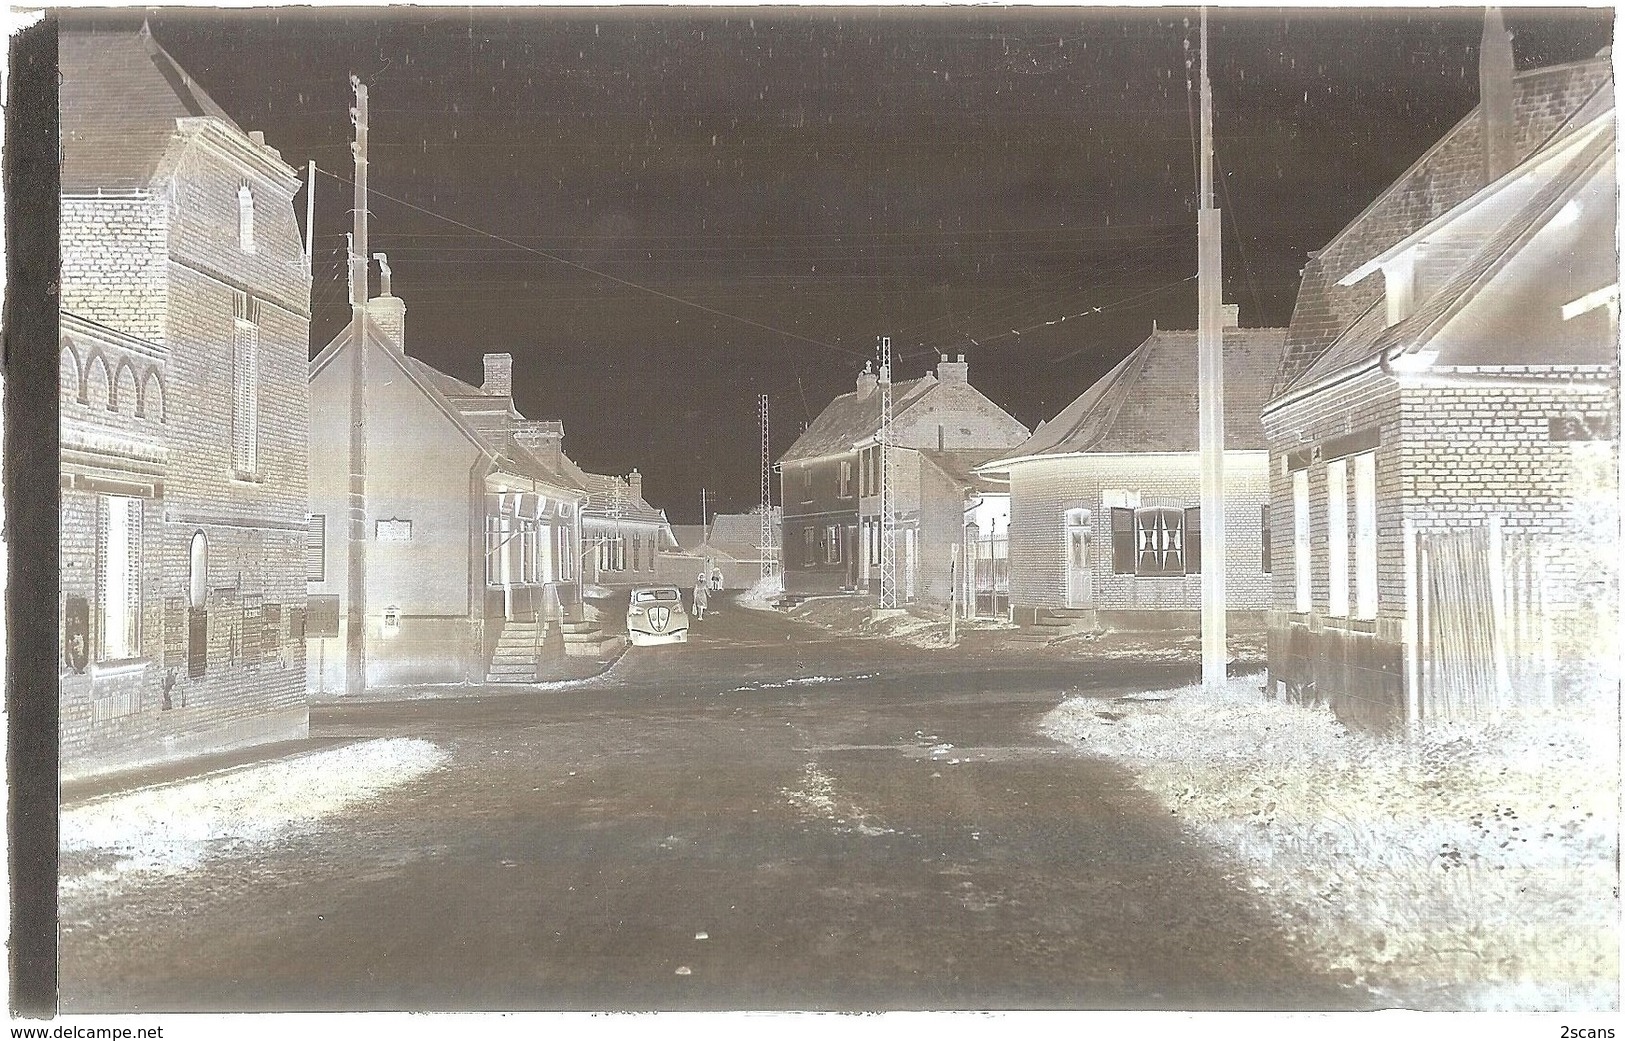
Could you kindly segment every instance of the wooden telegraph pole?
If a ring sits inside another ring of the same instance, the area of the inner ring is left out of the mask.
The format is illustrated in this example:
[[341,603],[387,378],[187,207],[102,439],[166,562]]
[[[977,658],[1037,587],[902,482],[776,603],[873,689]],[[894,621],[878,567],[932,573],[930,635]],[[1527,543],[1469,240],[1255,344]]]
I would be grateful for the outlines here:
[[367,87],[354,75],[350,76],[356,103],[350,112],[356,133],[352,148],[355,166],[353,227],[348,252],[349,287],[352,307],[349,465],[349,502],[346,634],[346,695],[356,696],[365,692],[366,558],[365,422],[367,273],[367,182],[368,100]]
[[1204,687],[1215,688],[1225,683],[1227,661],[1224,521],[1224,418],[1222,300],[1220,214],[1214,203],[1213,172],[1212,103],[1208,58],[1208,19],[1204,7],[1201,22],[1199,272],[1198,279],[1199,428],[1202,582],[1202,674]]

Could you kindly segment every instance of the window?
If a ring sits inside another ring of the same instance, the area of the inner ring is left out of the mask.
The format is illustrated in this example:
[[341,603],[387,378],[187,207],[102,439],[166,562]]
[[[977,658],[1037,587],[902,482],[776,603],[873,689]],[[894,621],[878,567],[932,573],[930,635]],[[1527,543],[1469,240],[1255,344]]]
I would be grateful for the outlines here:
[[656,564],[658,552],[658,536],[651,536],[649,541],[648,564],[648,570],[652,572],[656,570]]
[[1348,559],[1348,513],[1346,460],[1337,458],[1326,465],[1328,493],[1327,501],[1329,594],[1328,613],[1334,617],[1347,617],[1349,612]]
[[809,527],[803,529],[803,543],[802,564],[805,568],[812,566],[816,561],[816,548],[817,534],[816,529]]
[[254,200],[250,187],[245,183],[240,186],[238,192],[239,230],[240,247],[243,252],[255,253],[254,228]]
[[1198,573],[1200,569],[1200,552],[1199,543],[1200,517],[1198,508],[1156,507],[1141,508],[1113,507],[1111,511],[1113,572],[1148,577],[1177,576]]
[[258,338],[258,301],[247,293],[235,293],[236,313],[233,344],[232,437],[232,466],[236,477],[253,480],[257,475],[259,343]]
[[632,567],[633,571],[642,570],[642,557],[643,539],[640,537],[633,539],[632,546]]
[[813,498],[812,487],[812,474],[810,466],[804,465],[800,468],[800,476],[802,501],[811,501]]
[[841,532],[838,525],[829,525],[824,528],[824,563],[840,563],[842,559]]
[[1367,452],[1354,457],[1355,541],[1355,617],[1361,619],[1374,619],[1377,614],[1378,598],[1375,452]]
[[500,517],[487,514],[486,522],[485,560],[486,564],[486,585],[497,585],[501,583],[500,562],[500,555],[502,551],[502,533]]
[[200,531],[194,533],[190,544],[189,597],[189,607],[198,611],[205,607],[207,587],[207,540],[205,534]]
[[839,497],[845,498],[852,496],[852,464],[850,460],[842,460],[839,462],[838,493]]
[[1295,594],[1295,611],[1301,614],[1310,612],[1311,606],[1309,489],[1307,470],[1300,470],[1293,473],[1293,503]]
[[325,515],[316,514],[309,517],[307,521],[307,533],[305,559],[306,582],[325,582]]
[[142,504],[139,498],[120,496],[102,496],[99,500],[97,574],[100,626],[99,636],[100,660],[118,660],[139,657],[141,650],[141,627],[142,620],[140,583],[142,559]]
[[618,533],[613,537],[613,571],[626,571],[626,541],[624,536]]
[[1260,510],[1261,552],[1261,571],[1269,575],[1272,571],[1271,554],[1271,524],[1270,507],[1269,503],[1263,503]]

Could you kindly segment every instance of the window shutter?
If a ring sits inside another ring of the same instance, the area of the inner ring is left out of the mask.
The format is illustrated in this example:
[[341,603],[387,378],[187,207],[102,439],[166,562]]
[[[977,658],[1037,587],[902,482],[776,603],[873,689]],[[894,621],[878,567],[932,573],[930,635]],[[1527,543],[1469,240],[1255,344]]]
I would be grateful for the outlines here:
[[1186,574],[1200,574],[1202,565],[1201,546],[1201,507],[1191,507],[1184,510],[1182,541],[1184,552],[1184,569]]
[[102,660],[105,656],[108,641],[105,629],[109,614],[106,601],[109,587],[108,563],[109,559],[109,511],[112,501],[106,497],[97,497],[97,518],[95,572],[95,591],[92,622],[95,641],[94,659]]
[[126,600],[124,645],[127,656],[139,657],[142,652],[142,595],[141,586],[142,564],[142,532],[143,512],[141,499],[132,497],[122,501],[128,517],[126,528],[128,547],[126,555],[127,578],[124,591]]
[[306,556],[305,566],[307,582],[325,582],[325,515],[313,514],[308,518],[307,525]]
[[1111,510],[1111,532],[1113,572],[1117,574],[1135,574],[1135,538],[1134,513],[1132,509],[1114,506]]
[[237,293],[235,299],[236,314],[233,343],[232,447],[234,472],[243,477],[254,477],[257,473],[258,407],[258,356],[257,301],[245,293]]

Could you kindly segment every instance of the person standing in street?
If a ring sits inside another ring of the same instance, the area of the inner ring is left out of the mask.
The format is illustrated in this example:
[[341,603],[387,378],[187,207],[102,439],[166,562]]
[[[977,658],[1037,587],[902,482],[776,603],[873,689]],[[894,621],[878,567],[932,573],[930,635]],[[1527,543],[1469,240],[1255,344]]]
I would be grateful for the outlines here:
[[693,612],[696,620],[702,620],[708,605],[709,595],[706,577],[702,575],[696,584],[693,595]]

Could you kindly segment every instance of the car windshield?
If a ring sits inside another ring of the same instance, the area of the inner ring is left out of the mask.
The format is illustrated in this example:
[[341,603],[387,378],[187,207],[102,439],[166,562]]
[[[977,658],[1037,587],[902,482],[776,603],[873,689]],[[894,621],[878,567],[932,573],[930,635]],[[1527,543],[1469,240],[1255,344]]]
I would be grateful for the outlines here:
[[679,594],[676,589],[665,588],[663,589],[639,590],[634,593],[633,603],[668,602],[674,602],[679,600]]

